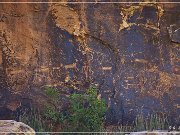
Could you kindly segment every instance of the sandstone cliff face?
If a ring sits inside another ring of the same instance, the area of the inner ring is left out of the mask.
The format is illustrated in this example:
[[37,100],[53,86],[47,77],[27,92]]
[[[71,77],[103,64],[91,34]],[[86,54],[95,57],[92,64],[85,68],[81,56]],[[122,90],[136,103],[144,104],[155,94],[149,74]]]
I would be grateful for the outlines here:
[[119,4],[115,3],[107,4],[94,3],[86,4],[60,3],[54,3],[34,4],[30,3],[18,4],[11,3],[9,4],[1,3],[0,6],[0,106],[1,110],[8,110],[14,111],[19,107],[27,104],[26,102],[33,102],[39,105],[43,104],[48,101],[44,95],[44,87],[49,86],[56,87],[61,91],[62,95],[61,99],[66,100],[66,96],[75,91],[85,90],[91,84],[95,84],[99,87],[102,98],[106,99],[109,109],[107,113],[107,122],[117,122],[131,121],[137,114],[142,113],[146,115],[150,113],[164,113],[175,118],[177,122],[180,117],[180,94],[179,87],[180,73],[179,69],[180,29],[180,4],[141,4]]

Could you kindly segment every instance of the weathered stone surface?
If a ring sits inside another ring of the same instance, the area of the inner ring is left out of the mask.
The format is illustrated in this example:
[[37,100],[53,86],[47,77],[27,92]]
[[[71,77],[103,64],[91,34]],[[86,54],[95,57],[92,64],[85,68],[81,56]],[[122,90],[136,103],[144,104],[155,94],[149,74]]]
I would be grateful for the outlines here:
[[17,135],[35,135],[35,132],[32,128],[21,122],[17,122],[12,120],[0,120],[0,134],[3,135],[12,135],[10,134]]
[[[179,89],[180,85],[180,56],[179,52],[180,48],[179,41],[180,4],[159,4],[161,3],[141,4],[103,4],[97,3],[81,4],[66,3],[58,3],[31,4],[26,3],[22,4],[0,4],[0,102],[0,107],[3,111],[7,109],[12,113],[23,105],[24,101],[32,101],[38,105],[43,105],[47,100],[44,94],[44,87],[51,86],[58,88],[62,94],[61,98],[64,102],[70,93],[77,91],[83,91],[91,84],[97,84],[100,90],[101,95],[107,102],[109,108],[106,119],[108,123],[119,123],[132,121],[137,114],[142,113],[146,115],[150,113],[166,114],[173,117],[176,124],[179,124],[180,116],[180,93]],[[175,29],[171,26],[178,26]]]
[[179,38],[180,32],[180,26],[172,25],[170,25],[169,29],[168,27],[170,37],[173,42],[175,42],[180,43],[180,36]]

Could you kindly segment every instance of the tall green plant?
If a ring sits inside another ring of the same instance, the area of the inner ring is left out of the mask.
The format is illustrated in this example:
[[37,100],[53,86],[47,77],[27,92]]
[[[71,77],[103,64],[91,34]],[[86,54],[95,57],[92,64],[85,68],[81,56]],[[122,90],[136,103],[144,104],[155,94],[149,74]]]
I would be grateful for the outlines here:
[[71,132],[72,131],[94,131],[100,131],[102,128],[103,127],[104,115],[107,108],[104,100],[100,99],[97,98],[97,89],[94,87],[90,87],[85,94],[77,94],[75,93],[70,96],[70,100],[71,106],[69,110],[70,114],[70,115],[67,120],[70,125]]
[[[106,107],[105,101],[101,99],[98,99],[98,95],[97,90],[95,87],[92,87],[88,89],[87,90],[85,93],[81,94],[73,93],[75,94],[70,95],[69,99],[70,101],[70,105],[67,112],[65,113],[58,112],[58,111],[56,108],[47,106],[46,108],[45,114],[46,118],[50,119],[55,123],[61,123],[62,126],[64,131],[81,132],[100,131],[103,127],[104,115],[107,108]],[[54,92],[48,92],[49,97],[53,98],[55,94],[51,94],[54,93],[55,93],[53,89],[47,89]]]

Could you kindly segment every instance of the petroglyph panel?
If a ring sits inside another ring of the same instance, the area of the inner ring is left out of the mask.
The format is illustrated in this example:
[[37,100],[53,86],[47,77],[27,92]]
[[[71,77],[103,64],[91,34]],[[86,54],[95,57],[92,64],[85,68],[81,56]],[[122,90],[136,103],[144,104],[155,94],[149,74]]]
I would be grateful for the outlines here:
[[[180,17],[179,4],[161,4],[155,3],[147,4],[101,4],[97,3],[89,4],[74,4],[70,3],[58,4],[49,4],[0,4],[0,106],[8,109],[16,110],[23,98],[31,99],[34,103],[43,105],[46,101],[44,94],[44,87],[56,87],[62,94],[62,99],[74,92],[80,91],[84,91],[92,84],[97,86],[101,95],[107,102],[108,108],[106,119],[108,123],[115,123],[131,121],[137,114],[142,113],[146,115],[150,113],[165,113],[169,116],[176,116],[175,122],[178,122],[180,113],[180,103],[179,99],[180,93],[179,89],[180,85],[179,81],[180,69],[180,52],[179,37]],[[16,99],[18,104],[12,104]]]

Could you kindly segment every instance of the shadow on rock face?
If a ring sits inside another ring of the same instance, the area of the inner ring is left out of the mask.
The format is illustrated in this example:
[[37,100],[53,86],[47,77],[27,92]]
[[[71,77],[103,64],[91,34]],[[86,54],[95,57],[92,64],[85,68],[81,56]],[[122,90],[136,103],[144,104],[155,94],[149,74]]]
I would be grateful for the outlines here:
[[0,120],[11,120],[15,118],[14,115],[15,113],[9,109],[5,108],[0,108]]
[[30,109],[32,105],[31,104],[32,101],[28,99],[22,99],[21,102],[21,106],[20,106],[17,108],[13,110],[11,109],[13,108],[8,108],[8,106],[4,107],[0,107],[0,120],[14,120],[19,121],[19,117],[22,115],[25,110],[29,110]]

